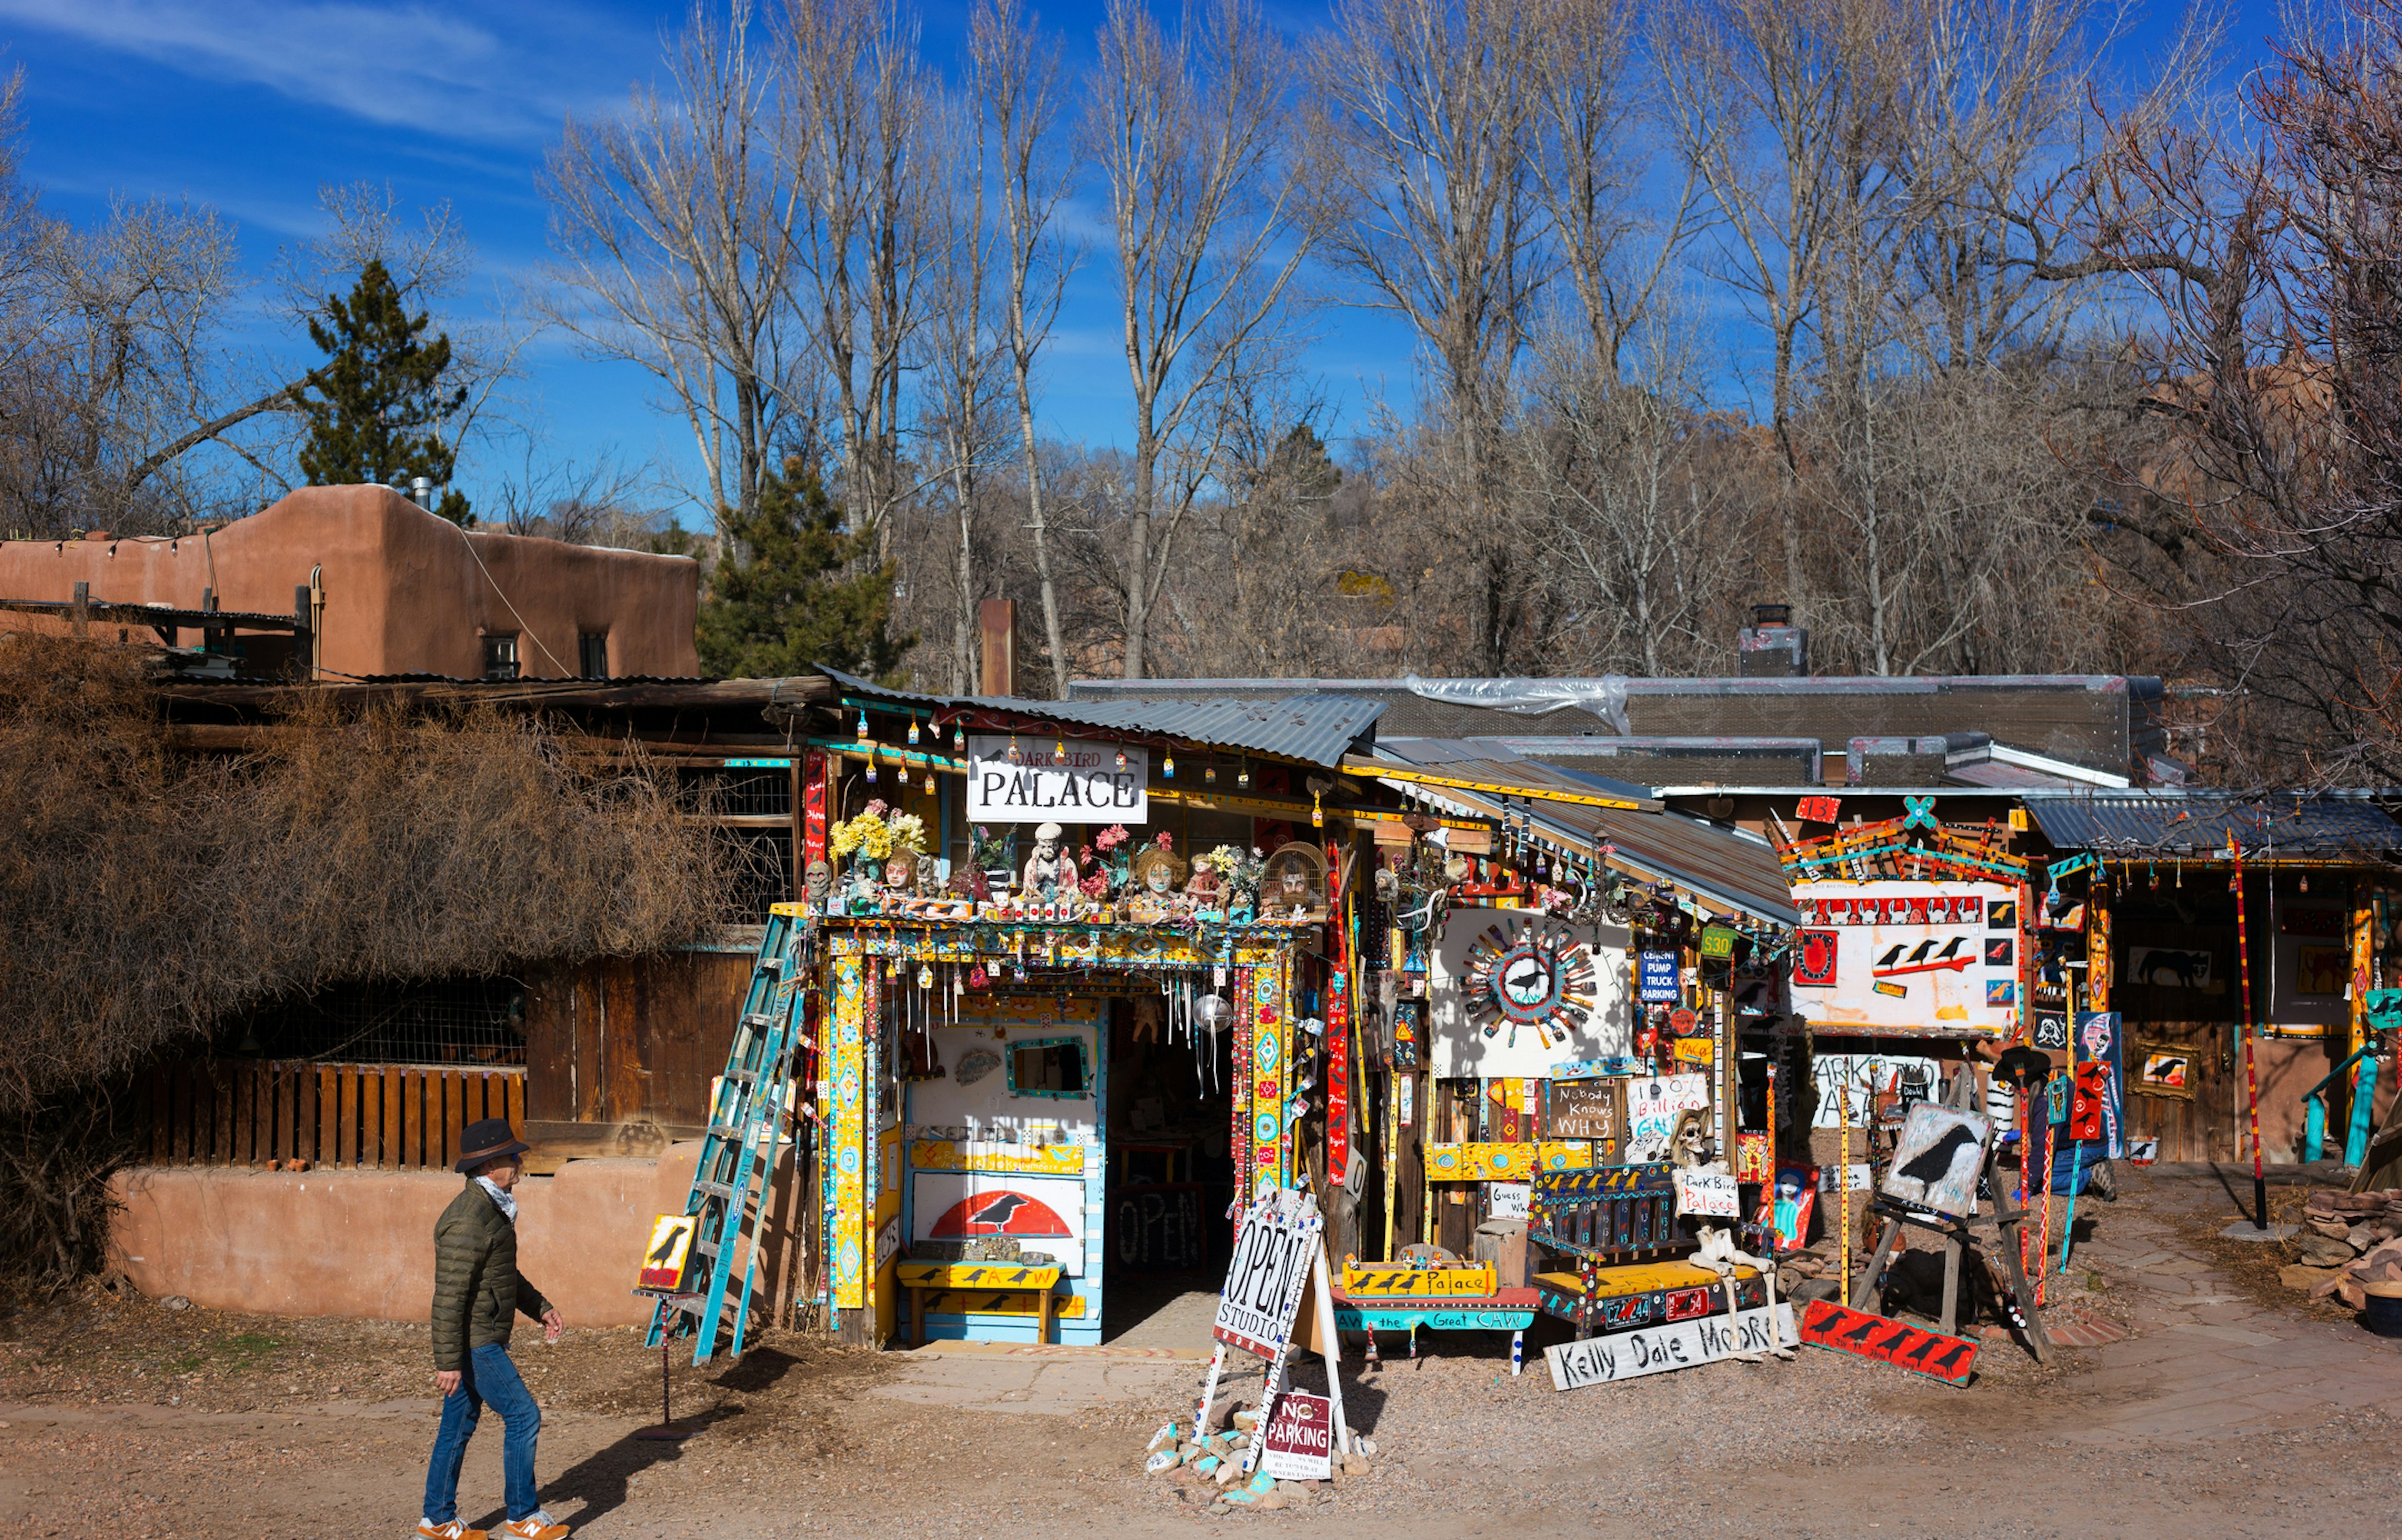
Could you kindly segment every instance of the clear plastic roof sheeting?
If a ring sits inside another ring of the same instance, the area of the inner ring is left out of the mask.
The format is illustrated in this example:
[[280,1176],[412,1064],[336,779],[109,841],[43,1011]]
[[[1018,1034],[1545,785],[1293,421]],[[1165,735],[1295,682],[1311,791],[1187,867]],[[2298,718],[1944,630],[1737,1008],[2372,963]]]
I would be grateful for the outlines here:
[[1626,710],[1628,681],[1625,676],[1548,679],[1523,677],[1460,679],[1429,679],[1412,674],[1404,678],[1403,684],[1413,694],[1431,701],[1509,711],[1519,715],[1539,716],[1565,708],[1579,708],[1610,723],[1622,736],[1631,732]]

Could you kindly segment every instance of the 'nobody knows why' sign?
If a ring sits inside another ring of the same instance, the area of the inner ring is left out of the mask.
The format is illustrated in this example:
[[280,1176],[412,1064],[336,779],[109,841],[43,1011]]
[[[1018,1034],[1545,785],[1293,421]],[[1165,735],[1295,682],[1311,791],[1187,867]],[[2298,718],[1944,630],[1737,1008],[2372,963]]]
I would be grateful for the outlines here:
[[966,815],[971,821],[993,823],[1139,823],[1147,821],[1148,751],[1144,748],[1110,743],[1025,736],[1016,737],[976,736],[970,737]]

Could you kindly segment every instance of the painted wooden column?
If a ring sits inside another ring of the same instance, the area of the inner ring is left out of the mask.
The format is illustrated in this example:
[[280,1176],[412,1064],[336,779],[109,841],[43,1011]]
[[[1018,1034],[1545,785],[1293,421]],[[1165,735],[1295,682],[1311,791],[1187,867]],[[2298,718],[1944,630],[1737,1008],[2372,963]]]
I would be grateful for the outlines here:
[[[2354,878],[2350,935],[2351,944],[2351,986],[2349,991],[2347,1055],[2359,1052],[2368,1042],[2366,997],[2372,984],[2374,922],[2372,882],[2367,877]],[[2352,1096],[2357,1093],[2362,1066],[2354,1062],[2347,1076],[2347,1121]]]
[[834,1282],[832,1304],[839,1310],[858,1310],[866,1306],[865,1243],[869,1211],[866,1182],[867,1070],[865,1051],[866,967],[854,938],[845,938],[835,960],[834,1038],[830,1077],[833,1100],[828,1157],[829,1185],[830,1272]]
[[2099,867],[2090,884],[2087,908],[2086,942],[2088,1009],[2094,1011],[2108,1011],[2111,990],[2111,894],[2105,867]]

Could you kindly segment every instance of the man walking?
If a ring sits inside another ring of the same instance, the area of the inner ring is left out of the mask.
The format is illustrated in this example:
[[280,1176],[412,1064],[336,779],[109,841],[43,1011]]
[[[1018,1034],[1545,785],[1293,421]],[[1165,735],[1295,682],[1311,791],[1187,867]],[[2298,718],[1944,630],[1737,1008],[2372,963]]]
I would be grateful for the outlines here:
[[518,1270],[514,1189],[523,1174],[521,1156],[530,1147],[515,1139],[505,1119],[486,1119],[465,1128],[456,1169],[472,1178],[436,1221],[432,1330],[436,1384],[446,1399],[429,1466],[420,1535],[428,1540],[486,1540],[485,1532],[465,1527],[456,1517],[457,1486],[465,1450],[488,1402],[504,1423],[504,1462],[506,1522],[496,1532],[501,1540],[564,1540],[570,1532],[537,1505],[534,1468],[540,1411],[507,1354],[515,1312],[543,1322],[546,1341],[557,1341],[564,1327],[559,1313]]

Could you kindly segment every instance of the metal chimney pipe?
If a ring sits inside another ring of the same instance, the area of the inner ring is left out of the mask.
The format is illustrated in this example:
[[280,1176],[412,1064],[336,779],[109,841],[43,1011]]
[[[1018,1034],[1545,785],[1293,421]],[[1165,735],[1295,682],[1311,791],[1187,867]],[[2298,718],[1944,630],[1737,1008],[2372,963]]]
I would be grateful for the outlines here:
[[411,499],[422,509],[431,512],[435,506],[433,494],[434,485],[430,478],[421,474],[415,477],[411,484]]

